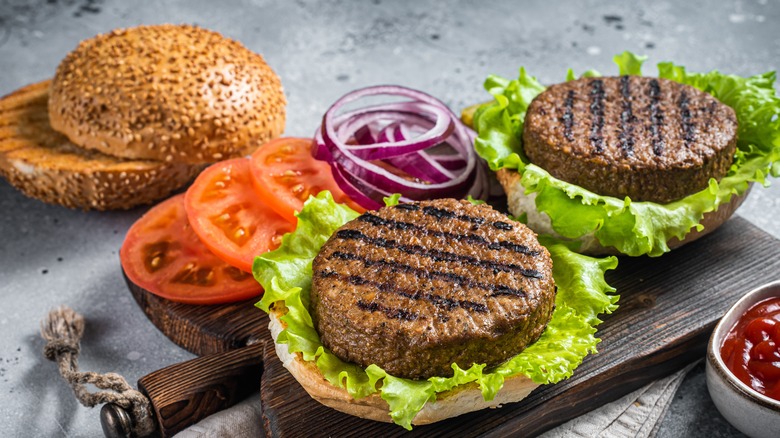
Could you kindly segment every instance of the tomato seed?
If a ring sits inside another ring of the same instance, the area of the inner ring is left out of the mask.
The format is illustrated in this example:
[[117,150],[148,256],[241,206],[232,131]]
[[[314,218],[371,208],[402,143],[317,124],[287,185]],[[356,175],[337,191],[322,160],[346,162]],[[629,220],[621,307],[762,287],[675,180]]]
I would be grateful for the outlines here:
[[164,267],[167,263],[165,256],[169,249],[169,242],[161,241],[146,245],[143,247],[144,255],[144,260],[146,268],[149,272],[154,272]]
[[272,155],[268,156],[266,159],[266,164],[269,165],[276,163],[280,163],[284,161],[282,157],[275,154]]

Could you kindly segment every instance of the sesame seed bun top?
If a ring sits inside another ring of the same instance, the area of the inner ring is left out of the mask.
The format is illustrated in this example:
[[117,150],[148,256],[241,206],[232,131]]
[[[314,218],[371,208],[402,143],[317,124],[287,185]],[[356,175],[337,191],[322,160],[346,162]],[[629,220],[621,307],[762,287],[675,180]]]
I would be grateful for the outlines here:
[[156,25],[117,30],[84,41],[60,63],[53,81],[49,103],[51,127],[65,134],[77,145],[119,157],[191,163],[206,163],[246,154],[264,142],[281,134],[284,128],[286,101],[279,78],[259,55],[215,32],[188,25]]

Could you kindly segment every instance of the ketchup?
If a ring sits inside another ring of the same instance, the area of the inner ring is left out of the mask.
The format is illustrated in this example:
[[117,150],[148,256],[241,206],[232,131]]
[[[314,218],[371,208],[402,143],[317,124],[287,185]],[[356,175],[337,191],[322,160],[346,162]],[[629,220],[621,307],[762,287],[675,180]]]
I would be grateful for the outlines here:
[[726,336],[720,351],[722,357],[726,365],[737,378],[760,393],[775,400],[780,400],[780,297],[763,300],[757,303],[744,314]]

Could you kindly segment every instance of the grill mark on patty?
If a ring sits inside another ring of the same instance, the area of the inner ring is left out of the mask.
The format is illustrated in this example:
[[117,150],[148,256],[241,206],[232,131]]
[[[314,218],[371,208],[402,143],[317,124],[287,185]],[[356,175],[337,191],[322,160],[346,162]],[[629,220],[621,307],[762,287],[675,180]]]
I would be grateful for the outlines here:
[[519,273],[525,277],[539,279],[543,278],[542,274],[537,270],[525,268],[519,265],[496,262],[488,260],[481,260],[473,256],[444,251],[433,248],[426,248],[420,245],[406,245],[394,240],[389,240],[381,237],[375,238],[370,237],[357,230],[339,230],[336,234],[337,238],[357,240],[379,247],[392,249],[396,249],[407,254],[425,257],[438,261],[460,262],[496,271]]
[[660,106],[660,99],[661,93],[659,80],[654,79],[649,82],[649,95],[651,99],[650,103],[651,123],[650,127],[652,140],[652,148],[655,155],[658,156],[662,155],[664,150],[665,144],[663,137],[662,127],[664,123],[664,115]]
[[706,108],[706,116],[705,129],[710,130],[712,123],[714,119],[714,115],[718,105],[718,101],[714,100],[710,102],[710,103]]
[[424,319],[424,317],[421,318],[419,314],[402,309],[398,309],[385,306],[379,303],[373,301],[367,303],[362,300],[358,300],[356,305],[359,309],[373,313],[378,311],[384,314],[388,319],[397,319],[407,321],[414,321],[418,319]]
[[621,131],[618,138],[625,157],[633,155],[635,142],[634,135],[634,123],[636,120],[632,110],[632,106],[630,84],[629,76],[625,75],[620,78],[620,90],[622,98],[622,109],[620,117],[620,125]]
[[501,230],[509,231],[513,229],[512,225],[508,223],[500,221],[493,222],[493,227],[494,227]]
[[570,142],[574,141],[574,137],[572,132],[572,128],[574,123],[573,117],[573,103],[575,94],[575,90],[569,90],[566,98],[564,102],[564,113],[562,117],[562,121],[564,126],[564,131],[563,131],[565,139]]
[[363,222],[376,226],[385,226],[392,229],[403,230],[412,230],[421,231],[432,236],[455,240],[468,243],[486,245],[489,249],[496,250],[505,249],[511,251],[534,257],[539,255],[539,251],[533,250],[526,246],[507,241],[492,242],[481,236],[469,233],[465,234],[460,234],[443,231],[433,230],[423,226],[411,223],[382,218],[371,213],[364,213],[356,219]]
[[437,208],[431,206],[427,206],[423,208],[424,214],[434,217],[440,220],[444,218],[451,219],[457,219],[474,224],[484,224],[484,219],[482,218],[465,215],[458,214],[449,210],[445,209]]
[[679,110],[680,108],[681,124],[683,129],[684,143],[687,148],[695,139],[695,123],[693,122],[690,107],[690,102],[687,94],[684,90],[680,95],[680,98],[678,102]]
[[339,251],[335,251],[328,256],[328,259],[337,258],[343,260],[363,262],[365,267],[370,267],[375,265],[389,267],[392,273],[396,270],[415,275],[418,278],[429,280],[436,278],[453,283],[461,283],[469,288],[478,289],[482,289],[493,292],[490,296],[507,295],[511,295],[519,297],[525,297],[525,291],[521,289],[516,289],[503,285],[483,283],[454,273],[416,268],[405,264],[390,260],[373,260],[356,254]]
[[415,204],[398,204],[393,208],[397,209],[411,211],[416,211],[421,210],[419,206]]
[[592,116],[592,122],[590,135],[589,139],[596,152],[602,152],[604,147],[603,129],[604,121],[604,101],[605,93],[602,80],[597,79],[592,81],[590,95],[590,109]]
[[516,294],[511,290],[507,288],[507,290],[498,290],[490,294],[490,297],[507,296],[516,296]]
[[489,311],[487,305],[469,300],[457,300],[449,298],[436,294],[411,290],[399,287],[390,283],[373,281],[357,275],[345,276],[333,271],[326,271],[319,274],[322,278],[335,278],[357,286],[366,285],[373,287],[383,292],[390,293],[416,301],[423,300],[429,302],[437,308],[451,311],[455,308],[459,307],[481,313]]

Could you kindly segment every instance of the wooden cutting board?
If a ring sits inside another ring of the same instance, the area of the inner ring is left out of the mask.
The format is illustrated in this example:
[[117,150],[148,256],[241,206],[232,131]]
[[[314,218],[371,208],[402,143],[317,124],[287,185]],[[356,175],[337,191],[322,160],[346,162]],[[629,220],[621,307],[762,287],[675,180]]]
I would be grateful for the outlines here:
[[[265,348],[261,392],[265,430],[268,435],[287,437],[312,436],[509,436],[538,434],[635,390],[704,356],[708,339],[716,322],[739,297],[759,285],[780,278],[780,242],[743,219],[736,216],[712,234],[658,258],[621,258],[617,269],[608,273],[608,280],[621,294],[618,311],[606,318],[597,335],[602,339],[598,354],[587,357],[571,378],[557,384],[540,387],[524,400],[498,409],[479,411],[430,425],[417,427],[410,433],[399,426],[360,419],[330,409],[311,399],[283,367],[272,348]],[[253,305],[255,300],[223,306],[195,306],[172,303],[131,286],[134,297],[153,323],[177,344],[198,355],[234,350],[257,340],[268,340],[267,316]]]

